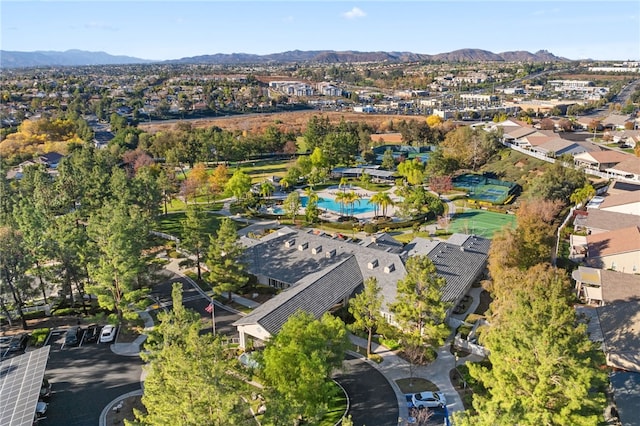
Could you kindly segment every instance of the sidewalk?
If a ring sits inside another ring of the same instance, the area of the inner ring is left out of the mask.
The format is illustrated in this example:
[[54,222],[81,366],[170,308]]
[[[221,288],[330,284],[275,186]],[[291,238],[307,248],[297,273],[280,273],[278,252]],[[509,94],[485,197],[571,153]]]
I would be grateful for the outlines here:
[[[450,371],[458,365],[462,365],[466,362],[474,362],[481,361],[480,357],[470,355],[456,364],[455,356],[449,351],[453,336],[447,339],[444,345],[437,350],[437,359],[432,363],[426,366],[413,366],[413,377],[426,379],[434,383],[445,396],[447,401],[448,412],[460,411],[464,410],[462,400],[450,380]],[[400,411],[400,417],[406,418],[408,411],[405,397],[395,382],[396,380],[410,377],[410,366],[408,362],[383,346],[372,342],[372,352],[382,357],[383,361],[379,364],[372,361],[368,362],[386,377],[396,393]],[[350,334],[351,342],[366,349],[367,340]],[[362,357],[360,354],[352,353],[353,354]]]

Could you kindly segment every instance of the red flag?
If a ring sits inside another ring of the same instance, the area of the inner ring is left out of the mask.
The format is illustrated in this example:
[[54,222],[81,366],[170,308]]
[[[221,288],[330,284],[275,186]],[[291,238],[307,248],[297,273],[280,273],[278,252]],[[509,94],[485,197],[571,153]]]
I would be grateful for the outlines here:
[[212,313],[212,312],[214,308],[213,303],[210,303],[205,309],[208,313]]

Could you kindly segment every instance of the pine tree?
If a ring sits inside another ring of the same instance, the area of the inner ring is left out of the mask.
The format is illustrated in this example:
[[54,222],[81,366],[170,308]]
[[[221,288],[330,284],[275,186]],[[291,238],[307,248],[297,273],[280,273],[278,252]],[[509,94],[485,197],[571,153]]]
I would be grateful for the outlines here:
[[481,341],[490,351],[489,360],[492,364],[489,368],[476,364],[469,365],[470,375],[478,380],[487,391],[474,394],[473,406],[477,414],[464,416],[461,425],[491,426],[504,424],[535,425],[598,425],[606,400],[602,389],[607,376],[598,369],[598,360],[602,360],[593,343],[588,340],[585,325],[578,323],[574,310],[570,303],[569,283],[564,273],[542,264],[523,272],[513,274],[505,279],[517,281],[508,287],[513,289],[497,315],[491,321],[491,326]]
[[391,309],[403,332],[422,342],[427,342],[434,346],[440,346],[449,333],[448,326],[444,322],[448,305],[441,300],[443,287],[447,284],[445,279],[437,275],[436,267],[427,256],[413,256],[408,259],[406,265],[407,274],[403,280],[398,281],[396,302],[391,305]]
[[212,283],[214,287],[214,291],[219,294],[227,293],[228,300],[231,301],[232,297],[232,292],[236,291],[245,285],[248,281],[248,276],[245,271],[245,266],[241,259],[244,252],[244,247],[238,241],[238,235],[234,224],[232,220],[228,218],[224,218],[221,222],[216,238],[211,237],[206,263],[210,270],[209,279]]
[[158,314],[160,323],[150,335],[142,357],[148,364],[142,401],[146,409],[146,415],[136,410],[136,416],[139,422],[146,425],[212,425],[221,426],[241,424],[243,418],[241,412],[243,408],[239,393],[242,384],[236,374],[230,374],[234,360],[225,354],[225,349],[220,340],[210,335],[200,335],[200,319],[198,314],[185,308],[182,303],[182,295],[181,284],[175,283],[172,291],[173,303],[172,311]]
[[349,312],[353,315],[355,320],[354,325],[357,329],[361,329],[367,331],[367,357],[371,355],[372,334],[381,320],[380,310],[382,305],[381,289],[375,277],[371,277],[364,281],[364,290],[349,301]]

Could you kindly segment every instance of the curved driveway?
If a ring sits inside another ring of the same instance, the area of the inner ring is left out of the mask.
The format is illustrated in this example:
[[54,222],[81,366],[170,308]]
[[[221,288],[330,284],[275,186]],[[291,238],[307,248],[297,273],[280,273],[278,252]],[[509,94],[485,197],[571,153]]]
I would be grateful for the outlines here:
[[349,413],[352,417],[354,426],[370,425],[397,425],[399,415],[398,404],[395,392],[384,376],[372,366],[362,359],[347,355],[346,359],[343,364],[343,371],[334,375],[334,379],[346,390],[350,400]]

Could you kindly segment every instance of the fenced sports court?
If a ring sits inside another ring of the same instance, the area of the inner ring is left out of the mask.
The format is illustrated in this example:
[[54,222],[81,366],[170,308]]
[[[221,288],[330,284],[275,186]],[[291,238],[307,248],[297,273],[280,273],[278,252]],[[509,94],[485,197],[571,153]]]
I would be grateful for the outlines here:
[[456,213],[449,226],[449,231],[453,233],[460,233],[473,234],[487,238],[492,238],[495,232],[499,231],[506,226],[516,227],[516,219],[515,215],[498,213],[481,210],[468,210],[463,213]]
[[453,188],[467,191],[469,199],[488,202],[492,204],[504,204],[509,201],[516,194],[518,187],[517,183],[503,181],[480,175],[466,174],[453,178]]

